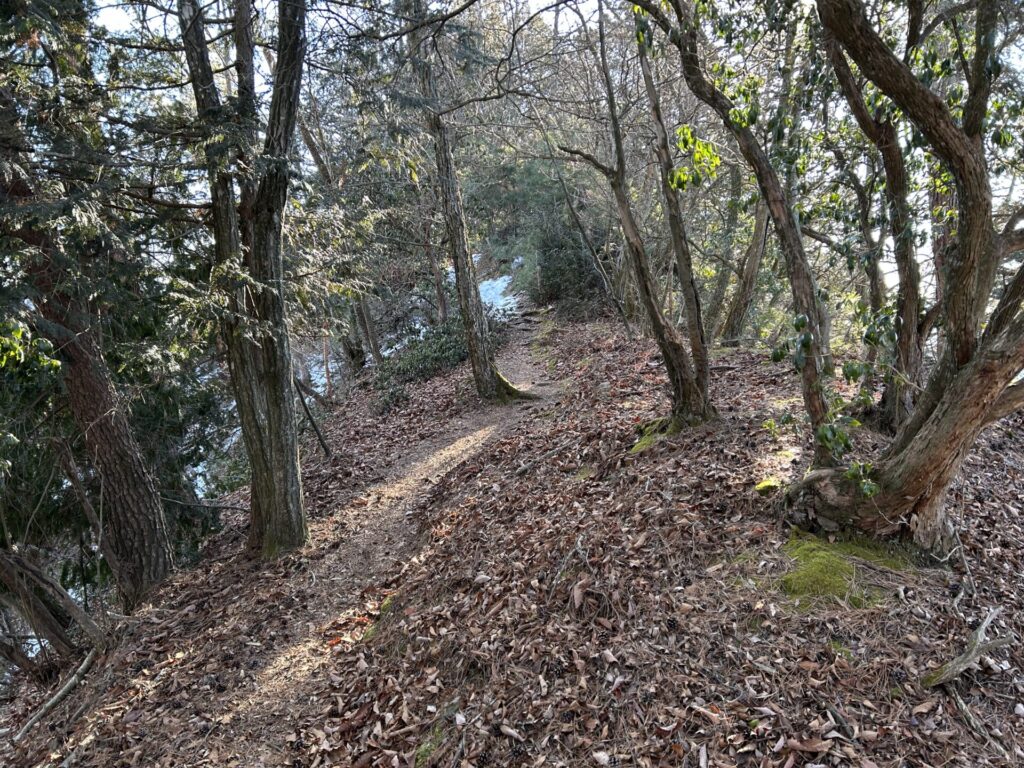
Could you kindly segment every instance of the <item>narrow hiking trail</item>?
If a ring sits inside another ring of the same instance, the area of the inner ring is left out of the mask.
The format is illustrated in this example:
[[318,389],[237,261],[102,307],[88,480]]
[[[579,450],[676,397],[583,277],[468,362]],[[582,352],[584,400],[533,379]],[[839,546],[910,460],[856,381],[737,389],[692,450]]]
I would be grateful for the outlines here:
[[[245,512],[232,511],[195,568],[177,574],[149,606],[125,622],[117,644],[9,763],[33,768],[151,766],[287,766],[291,768],[704,767],[726,768],[1004,766],[1024,764],[1023,657],[1019,643],[998,649],[946,690],[929,688],[921,680],[963,647],[978,621],[999,606],[991,635],[1024,637],[1024,565],[1019,558],[1024,502],[1024,415],[995,424],[981,437],[950,500],[966,509],[961,536],[976,590],[968,595],[961,565],[917,562],[908,553],[860,541],[832,543],[791,529],[779,511],[777,488],[797,478],[807,465],[810,437],[787,416],[800,405],[799,380],[792,367],[748,351],[715,352],[717,420],[656,441],[638,440],[638,428],[667,411],[666,377],[652,342],[627,338],[609,322],[569,324],[536,317],[520,320],[499,360],[509,379],[543,396],[536,401],[484,407],[474,395],[466,367],[409,388],[410,401],[382,419],[367,392],[356,392],[323,426],[336,455],[325,460],[311,439],[302,452],[312,541],[305,549],[268,565],[243,558]],[[876,439],[865,429],[857,441],[869,458]],[[758,492],[768,477],[777,491]]]
[[[75,737],[62,748],[60,716],[51,719],[50,756],[27,748],[19,758],[25,764],[100,765],[114,757],[114,765],[285,765],[293,758],[298,724],[319,714],[326,667],[338,629],[367,611],[368,595],[399,581],[422,542],[422,521],[416,513],[436,483],[503,435],[556,391],[531,351],[534,319],[519,316],[498,359],[500,369],[513,382],[539,399],[504,405],[486,405],[476,399],[462,369],[422,385],[432,392],[424,399],[419,391],[407,424],[400,413],[376,426],[391,431],[375,456],[358,456],[367,446],[351,439],[373,429],[376,416],[346,413],[347,402],[330,415],[323,426],[336,456],[328,461],[311,440],[304,447],[303,460],[311,541],[305,549],[268,565],[250,561],[243,556],[245,514],[236,510],[226,518],[226,530],[211,542],[204,562],[174,578],[148,607],[126,620],[125,636],[106,665],[101,663],[76,695],[79,712],[64,713],[75,724]],[[241,508],[244,491],[228,500]]]

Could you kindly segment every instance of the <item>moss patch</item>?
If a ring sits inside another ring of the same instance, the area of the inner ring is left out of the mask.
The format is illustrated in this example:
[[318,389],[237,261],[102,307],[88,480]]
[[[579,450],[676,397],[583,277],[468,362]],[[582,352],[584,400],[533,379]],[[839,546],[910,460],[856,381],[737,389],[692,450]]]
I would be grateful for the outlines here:
[[419,768],[428,764],[431,758],[443,741],[443,732],[439,726],[435,726],[426,739],[416,750],[414,760],[414,765]]
[[877,591],[858,585],[856,559],[862,560],[894,570],[904,570],[911,566],[910,560],[898,552],[879,543],[861,538],[852,538],[831,543],[806,533],[795,531],[783,549],[794,561],[794,568],[780,580],[782,589],[790,597],[832,600],[849,603],[852,607],[863,607],[882,597]]
[[575,479],[583,481],[591,478],[597,473],[593,466],[585,465],[579,468],[575,475]]
[[640,437],[630,450],[630,454],[638,454],[650,448],[663,438],[680,433],[680,427],[671,417],[661,417],[637,426]]
[[777,477],[771,474],[755,485],[755,491],[762,496],[768,496],[774,494],[782,488],[783,482]]

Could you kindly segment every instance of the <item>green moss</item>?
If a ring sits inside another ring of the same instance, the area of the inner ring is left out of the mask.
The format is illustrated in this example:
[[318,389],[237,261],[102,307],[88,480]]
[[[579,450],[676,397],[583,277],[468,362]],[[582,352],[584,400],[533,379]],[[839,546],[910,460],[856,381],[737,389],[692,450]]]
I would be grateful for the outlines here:
[[640,437],[630,450],[630,454],[638,454],[648,449],[665,437],[680,433],[680,426],[671,417],[661,417],[642,424],[637,427]]
[[396,606],[396,602],[397,592],[387,596],[379,605],[377,620],[367,627],[362,636],[363,642],[370,642],[380,634],[381,626],[392,612]]
[[429,761],[441,744],[443,740],[443,732],[440,726],[435,726],[425,741],[416,749],[414,761],[414,765],[418,768],[427,765]]
[[800,531],[795,531],[783,550],[794,560],[794,568],[780,580],[783,591],[793,597],[844,601],[855,607],[863,607],[881,598],[881,594],[875,590],[865,589],[857,584],[857,559],[895,570],[905,570],[912,565],[911,561],[896,549],[863,537],[856,537],[830,542]]
[[768,496],[774,494],[782,488],[783,483],[777,476],[770,475],[755,485],[755,491],[762,496]]
[[848,661],[853,661],[854,657],[852,651],[837,640],[829,640],[829,645],[835,655],[843,658]]
[[585,465],[580,467],[574,476],[578,480],[586,480],[594,476],[596,472],[593,466]]

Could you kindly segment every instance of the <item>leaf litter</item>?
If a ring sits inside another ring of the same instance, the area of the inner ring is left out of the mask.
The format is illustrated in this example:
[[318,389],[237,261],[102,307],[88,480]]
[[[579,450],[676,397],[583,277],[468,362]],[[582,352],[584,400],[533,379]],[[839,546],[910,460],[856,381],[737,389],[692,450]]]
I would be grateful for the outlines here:
[[[372,415],[368,393],[356,394],[324,425],[343,456],[329,463],[308,447],[303,459],[313,538],[306,550],[271,564],[252,563],[238,554],[244,542],[244,512],[230,519],[199,567],[172,580],[149,608],[125,622],[118,646],[82,688],[18,753],[23,765],[541,766],[861,766],[1016,765],[1024,761],[1024,719],[1014,711],[1024,697],[1020,643],[999,649],[946,688],[925,689],[919,679],[956,655],[991,607],[1003,608],[991,632],[1022,637],[1024,442],[1019,414],[992,426],[980,439],[949,499],[961,520],[962,555],[941,566],[896,567],[853,556],[856,584],[869,600],[793,598],[781,586],[794,564],[785,549],[791,535],[773,499],[754,490],[769,475],[790,482],[805,468],[810,445],[785,417],[799,411],[799,383],[785,364],[768,364],[762,354],[732,351],[714,362],[714,396],[721,418],[631,453],[640,426],[668,411],[665,379],[651,343],[626,339],[607,323],[560,325],[544,319],[541,333],[520,332],[502,361],[514,380],[539,381],[543,401],[488,408],[474,400],[465,368],[417,387],[408,406],[383,420]],[[880,442],[864,428],[856,438],[867,456]],[[968,566],[977,591],[962,596]]]

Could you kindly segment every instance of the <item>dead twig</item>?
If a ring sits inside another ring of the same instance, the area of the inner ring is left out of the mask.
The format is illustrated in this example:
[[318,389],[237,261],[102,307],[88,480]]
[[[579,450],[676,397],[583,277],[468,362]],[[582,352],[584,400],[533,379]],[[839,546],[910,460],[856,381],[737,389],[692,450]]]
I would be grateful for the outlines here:
[[968,647],[963,653],[934,671],[929,673],[922,678],[922,685],[927,688],[934,687],[947,683],[957,678],[982,656],[993,650],[1011,644],[1015,638],[1011,635],[986,642],[985,637],[989,626],[1002,609],[996,608],[991,610],[987,616],[972,634],[968,642]]
[[17,743],[24,739],[31,729],[68,696],[72,690],[77,687],[89,670],[99,653],[99,648],[93,648],[87,655],[81,664],[59,690],[33,714],[13,738],[13,742]]

